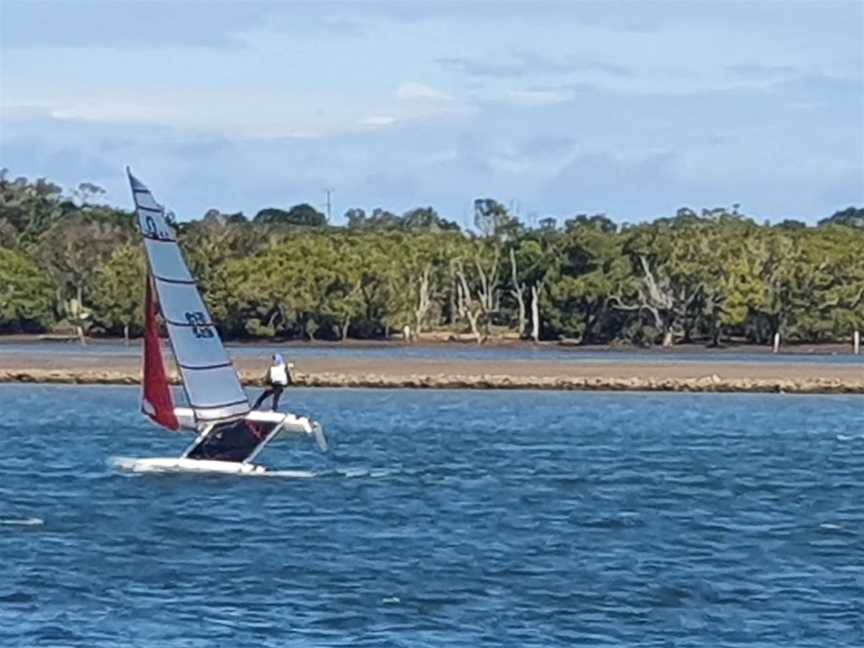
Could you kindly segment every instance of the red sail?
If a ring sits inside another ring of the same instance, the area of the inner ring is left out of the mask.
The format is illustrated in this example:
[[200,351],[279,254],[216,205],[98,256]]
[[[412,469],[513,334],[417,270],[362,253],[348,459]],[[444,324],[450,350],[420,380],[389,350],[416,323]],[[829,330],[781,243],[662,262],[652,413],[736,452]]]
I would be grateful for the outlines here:
[[175,414],[173,401],[163,361],[160,345],[160,341],[156,316],[157,310],[152,294],[151,280],[148,275],[146,286],[145,317],[142,412],[148,416],[157,423],[172,430],[179,430],[179,424]]

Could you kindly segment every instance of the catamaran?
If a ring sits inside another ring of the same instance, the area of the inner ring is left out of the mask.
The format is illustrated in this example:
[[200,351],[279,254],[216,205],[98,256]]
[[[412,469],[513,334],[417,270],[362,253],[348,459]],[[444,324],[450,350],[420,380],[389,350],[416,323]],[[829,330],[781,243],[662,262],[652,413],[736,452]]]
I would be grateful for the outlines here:
[[[253,410],[184,258],[165,210],[154,198],[150,191],[127,169],[137,216],[138,227],[144,242],[148,266],[145,296],[145,332],[143,350],[143,375],[142,412],[163,427],[173,431],[192,431],[197,436],[180,457],[135,459],[129,467],[135,471],[189,471],[245,474],[266,472],[266,467],[252,463],[263,449],[278,436],[297,435],[313,437],[323,452],[327,450],[327,442],[320,424],[309,417],[287,413]],[[175,407],[161,351],[158,316],[164,321],[176,365],[189,407]]]

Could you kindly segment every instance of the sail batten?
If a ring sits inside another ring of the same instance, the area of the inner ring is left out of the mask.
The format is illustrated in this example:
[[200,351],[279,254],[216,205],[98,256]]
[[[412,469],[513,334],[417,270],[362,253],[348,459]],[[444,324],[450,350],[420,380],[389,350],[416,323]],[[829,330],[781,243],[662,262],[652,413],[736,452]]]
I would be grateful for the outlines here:
[[234,365],[231,363],[220,364],[199,366],[194,366],[179,364],[180,367],[185,370],[196,371],[215,369]]
[[139,229],[143,237],[152,283],[158,298],[160,312],[165,322],[174,356],[189,403],[198,421],[216,421],[244,416],[250,409],[249,403],[232,363],[222,343],[211,317],[177,243],[173,230],[166,220],[164,211],[146,187],[129,173],[129,177],[137,213]]
[[161,282],[172,284],[179,284],[195,286],[197,287],[197,283],[193,280],[175,279],[171,279],[164,277],[158,276],[153,277]]

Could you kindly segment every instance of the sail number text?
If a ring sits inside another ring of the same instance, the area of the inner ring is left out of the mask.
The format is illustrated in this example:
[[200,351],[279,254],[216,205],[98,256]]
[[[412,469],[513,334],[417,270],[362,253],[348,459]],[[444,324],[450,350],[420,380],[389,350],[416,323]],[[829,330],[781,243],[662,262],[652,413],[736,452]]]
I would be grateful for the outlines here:
[[193,335],[197,338],[210,338],[214,337],[214,333],[212,325],[208,324],[204,313],[199,311],[197,312],[186,312],[185,317],[192,330]]

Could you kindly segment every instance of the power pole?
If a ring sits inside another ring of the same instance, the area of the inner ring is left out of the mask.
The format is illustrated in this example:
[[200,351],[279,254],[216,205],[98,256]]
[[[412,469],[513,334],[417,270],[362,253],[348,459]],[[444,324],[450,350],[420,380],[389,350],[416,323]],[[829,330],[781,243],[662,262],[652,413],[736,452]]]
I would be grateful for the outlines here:
[[324,188],[325,196],[326,214],[328,223],[332,222],[331,221],[331,209],[332,205],[331,200],[331,195],[335,190],[331,188]]
[[518,212],[518,204],[515,198],[510,200],[509,208],[509,212],[511,216],[517,214]]

